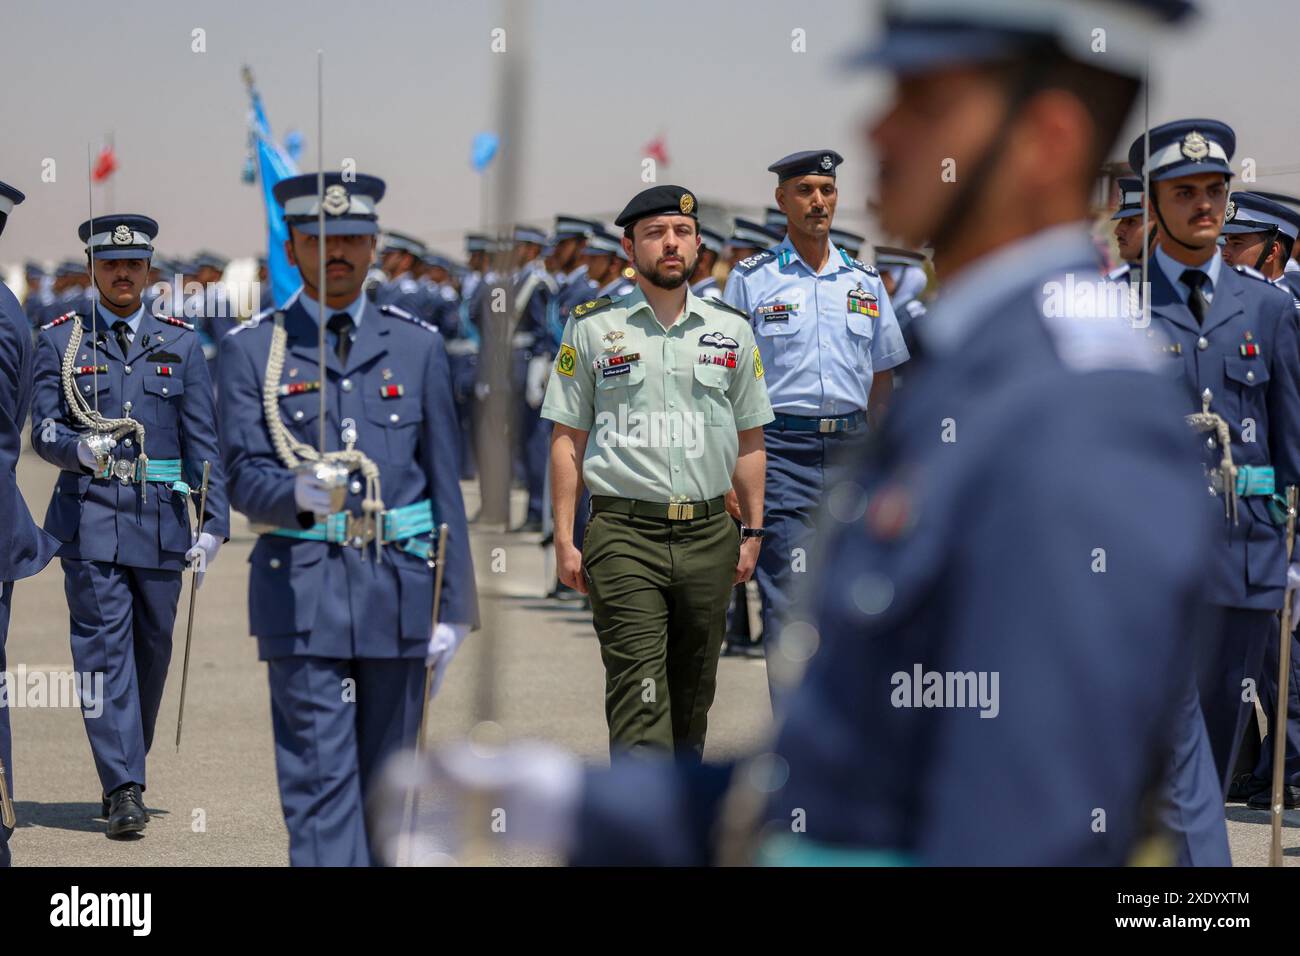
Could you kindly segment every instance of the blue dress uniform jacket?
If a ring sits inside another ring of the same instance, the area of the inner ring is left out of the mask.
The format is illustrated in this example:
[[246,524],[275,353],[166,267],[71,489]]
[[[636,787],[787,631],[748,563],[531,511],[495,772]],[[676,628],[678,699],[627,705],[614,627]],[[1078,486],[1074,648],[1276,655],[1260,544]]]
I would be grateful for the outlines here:
[[[215,424],[212,389],[198,335],[189,324],[143,312],[125,355],[109,328],[114,316],[100,310],[96,329],[83,317],[83,339],[74,358],[75,386],[104,417],[121,418],[129,401],[131,417],[145,426],[144,451],[150,461],[180,460],[180,477],[193,493],[173,482],[148,481],[144,487],[90,475],[80,464],[75,450],[82,427],[71,416],[61,380],[61,364],[76,321],[69,315],[42,330],[36,350],[31,442],[41,456],[61,469],[45,520],[45,529],[59,539],[70,622],[73,667],[82,674],[104,674],[103,714],[91,714],[83,701],[84,722],[104,795],[129,782],[147,787],[145,762],[152,743],[169,664],[184,557],[192,542],[189,509],[197,508],[204,461],[211,463],[204,530],[221,540],[229,537],[227,500]],[[120,437],[112,455],[138,463],[141,451],[137,435]]]
[[[148,482],[143,500],[139,486],[90,476],[77,459],[76,444],[84,430],[70,418],[59,371],[74,323],[62,320],[40,332],[36,351],[32,413],[32,445],[40,456],[61,469],[45,519],[45,529],[61,541],[61,558],[108,562],[118,565],[179,572],[185,567],[184,554],[192,544],[189,510],[197,507],[204,460],[211,463],[205,530],[221,540],[229,537],[228,507],[216,427],[212,388],[198,336],[189,324],[144,313],[127,354],[123,355],[109,325],[118,318],[101,310],[97,322],[99,338],[93,350],[90,318],[82,316],[83,338],[75,363],[80,371],[98,364],[101,372],[76,375],[77,386],[93,407],[97,383],[99,412],[108,417],[122,417],[125,402],[131,403],[130,416],[145,426],[145,452],[150,459],[181,459],[183,480],[194,493],[188,496],[168,483]],[[135,438],[129,434],[112,450],[115,456],[134,459],[141,453]],[[43,424],[48,420],[54,424],[49,435]]]
[[[1210,411],[1225,417],[1231,430],[1233,461],[1238,466],[1273,466],[1278,495],[1290,484],[1300,484],[1300,359],[1295,312],[1290,297],[1277,288],[1223,266],[1202,328],[1160,266],[1153,261],[1150,270],[1152,324],[1170,340],[1162,360],[1183,394],[1184,414],[1201,411],[1203,390],[1212,392]],[[1229,607],[1273,610],[1281,607],[1286,575],[1284,526],[1273,522],[1266,495],[1239,498],[1237,525],[1225,517],[1223,495],[1208,495],[1208,483],[1203,489],[1203,507],[1219,518],[1213,570],[1206,584],[1209,602]],[[1209,432],[1195,436],[1207,471],[1217,470],[1223,451]],[[1252,439],[1243,441],[1243,428]]]
[[[1197,613],[1209,530],[1178,393],[1157,374],[1130,367],[1141,346],[1127,329],[1112,343],[1085,322],[1060,334],[1041,309],[1043,285],[1067,272],[1096,277],[1097,265],[1085,233],[1054,231],[1002,251],[971,267],[984,273],[979,289],[957,276],[921,330],[929,353],[841,494],[857,503],[823,518],[827,539],[815,596],[804,613],[819,639],[803,681],[791,696],[773,752],[781,758],[766,801],[770,833],[787,835],[764,858],[792,863],[815,858],[817,848],[874,851],[921,863],[960,865],[1123,864],[1140,834],[1142,800],[1167,759],[1172,729],[1166,715],[1185,687],[1186,626]],[[718,833],[720,778],[662,766],[650,782],[651,769],[589,776],[575,857],[577,862],[686,862],[715,858],[707,836]],[[906,688],[918,668],[927,673],[999,675],[995,706],[917,706],[922,687]]]
[[[0,282],[0,673],[7,671],[6,642],[14,581],[32,576],[42,570],[56,552],[59,542],[35,524],[18,487],[16,470],[21,450],[21,436],[31,399],[32,340],[27,318],[16,298],[4,284]],[[14,775],[8,707],[0,707],[0,753],[7,775],[7,786],[13,796]],[[9,863],[8,838],[10,831],[0,825],[0,868]]]
[[[341,432],[348,424],[356,429],[356,447],[379,466],[383,504],[390,509],[432,499],[436,523],[447,522],[449,533],[440,620],[477,625],[478,617],[467,523],[458,480],[455,421],[447,357],[441,334],[403,311],[366,305],[345,369],[331,350],[327,354],[328,394],[327,452],[342,449]],[[415,658],[426,654],[432,621],[433,574],[426,560],[389,543],[380,562],[350,546],[262,534],[251,555],[249,617],[262,659],[290,656],[337,658]],[[262,391],[275,315],[265,313],[223,338],[220,390],[222,441],[234,507],[255,523],[297,530],[312,525],[311,515],[300,515],[294,500],[294,474],[276,457],[263,416]],[[318,325],[297,300],[283,313],[288,342],[281,381],[286,391],[298,383],[319,383]],[[315,447],[319,439],[320,392],[312,390],[282,396],[278,407],[283,420],[296,438]],[[355,472],[345,508],[360,516],[363,488]]]

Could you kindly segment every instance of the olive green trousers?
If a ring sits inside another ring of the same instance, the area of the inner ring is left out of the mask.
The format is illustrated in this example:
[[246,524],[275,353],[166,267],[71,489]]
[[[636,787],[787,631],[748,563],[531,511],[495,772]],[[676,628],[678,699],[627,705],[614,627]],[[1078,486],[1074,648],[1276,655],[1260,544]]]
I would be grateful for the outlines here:
[[740,545],[739,527],[726,512],[682,522],[602,512],[591,516],[581,550],[606,675],[606,712],[612,754],[632,750],[662,751],[690,760],[702,759],[709,709],[714,698],[718,660],[725,632],[728,601]]

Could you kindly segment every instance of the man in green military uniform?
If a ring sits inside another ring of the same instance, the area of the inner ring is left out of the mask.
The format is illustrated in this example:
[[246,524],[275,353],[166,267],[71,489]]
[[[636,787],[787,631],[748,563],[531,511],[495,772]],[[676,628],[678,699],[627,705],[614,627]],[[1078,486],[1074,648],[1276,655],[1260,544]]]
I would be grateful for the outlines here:
[[[697,761],[702,755],[731,585],[751,577],[761,542],[765,459],[762,426],[773,420],[755,340],[747,316],[717,301],[699,298],[688,290],[700,243],[696,199],[689,190],[668,185],[649,188],[632,199],[615,223],[624,228],[623,246],[637,269],[637,290],[616,298],[601,298],[576,306],[568,320],[541,413],[555,424],[550,448],[557,566],[562,582],[590,596],[606,673],[606,711],[612,751],[650,749]],[[580,551],[573,539],[574,514],[584,484],[591,493],[591,517]],[[724,508],[724,494],[735,487],[744,523],[739,529]]]

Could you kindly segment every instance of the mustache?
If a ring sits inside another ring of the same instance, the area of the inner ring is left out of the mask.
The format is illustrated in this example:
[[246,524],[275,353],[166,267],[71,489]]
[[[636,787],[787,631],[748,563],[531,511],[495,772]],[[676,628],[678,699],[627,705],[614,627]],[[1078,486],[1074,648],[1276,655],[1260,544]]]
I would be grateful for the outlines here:
[[349,270],[353,268],[352,264],[344,259],[338,258],[335,258],[327,260],[326,265],[327,268],[331,266],[337,265],[346,266]]

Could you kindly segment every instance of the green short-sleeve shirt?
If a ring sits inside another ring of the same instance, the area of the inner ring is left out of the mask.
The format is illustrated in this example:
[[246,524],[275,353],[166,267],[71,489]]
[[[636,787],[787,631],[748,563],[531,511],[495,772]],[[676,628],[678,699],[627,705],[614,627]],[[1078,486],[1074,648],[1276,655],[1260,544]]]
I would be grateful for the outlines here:
[[738,432],[767,424],[774,418],[763,379],[762,365],[747,316],[688,291],[685,311],[670,329],[663,329],[639,288],[628,295],[576,307],[569,321],[547,387],[542,417],[589,433],[581,476],[591,493],[658,502],[709,500],[728,491],[738,455]]

